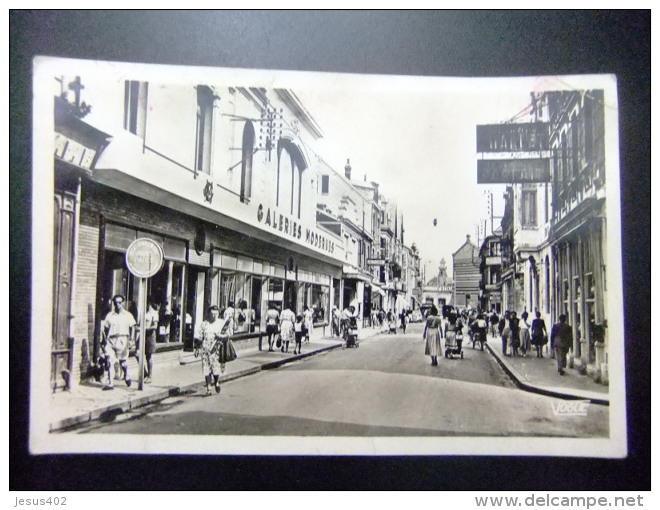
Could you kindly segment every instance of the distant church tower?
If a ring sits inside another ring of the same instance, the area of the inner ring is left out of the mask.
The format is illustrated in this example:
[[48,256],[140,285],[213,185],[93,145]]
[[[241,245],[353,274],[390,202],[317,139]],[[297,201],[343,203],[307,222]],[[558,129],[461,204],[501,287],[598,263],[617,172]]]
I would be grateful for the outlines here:
[[447,268],[445,259],[443,258],[440,262],[438,273],[439,285],[446,285],[448,279],[447,272]]

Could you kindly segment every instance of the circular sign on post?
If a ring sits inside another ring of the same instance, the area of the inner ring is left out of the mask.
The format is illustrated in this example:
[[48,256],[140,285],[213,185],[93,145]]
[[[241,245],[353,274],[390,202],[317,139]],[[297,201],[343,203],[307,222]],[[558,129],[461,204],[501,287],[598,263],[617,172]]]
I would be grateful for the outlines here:
[[164,259],[164,254],[163,249],[159,243],[149,238],[138,238],[131,243],[128,248],[126,254],[126,261],[129,271],[135,276],[142,278],[149,278],[156,274],[161,269]]

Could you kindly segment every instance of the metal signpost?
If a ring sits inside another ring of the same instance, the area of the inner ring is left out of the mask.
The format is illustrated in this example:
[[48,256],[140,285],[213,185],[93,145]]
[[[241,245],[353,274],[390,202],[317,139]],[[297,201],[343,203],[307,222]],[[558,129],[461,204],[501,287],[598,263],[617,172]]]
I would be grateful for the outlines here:
[[146,314],[147,288],[146,283],[147,279],[155,275],[162,267],[164,260],[164,254],[162,246],[157,242],[149,238],[138,238],[131,243],[128,248],[126,254],[126,261],[129,271],[135,276],[139,278],[139,304],[138,313],[140,318],[139,343],[139,382],[138,389],[143,391],[144,381],[144,366],[146,335]]

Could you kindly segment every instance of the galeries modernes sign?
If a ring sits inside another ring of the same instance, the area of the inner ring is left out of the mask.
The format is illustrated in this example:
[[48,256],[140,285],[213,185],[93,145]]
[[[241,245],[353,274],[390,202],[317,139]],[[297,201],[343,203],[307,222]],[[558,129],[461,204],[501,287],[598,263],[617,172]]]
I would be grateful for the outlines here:
[[325,252],[329,254],[333,254],[335,250],[335,242],[331,239],[316,232],[308,227],[304,227],[297,219],[288,216],[268,207],[264,207],[263,204],[259,204],[257,211],[257,219],[259,223],[292,238],[296,240],[303,241],[310,246]]

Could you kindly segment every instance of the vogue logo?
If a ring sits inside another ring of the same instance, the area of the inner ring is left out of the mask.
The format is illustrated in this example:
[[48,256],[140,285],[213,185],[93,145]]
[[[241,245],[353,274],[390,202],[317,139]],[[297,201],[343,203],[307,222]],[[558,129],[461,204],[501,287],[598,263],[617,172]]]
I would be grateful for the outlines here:
[[587,409],[590,402],[587,400],[580,400],[578,401],[569,401],[551,402],[552,409],[555,416],[587,416]]

